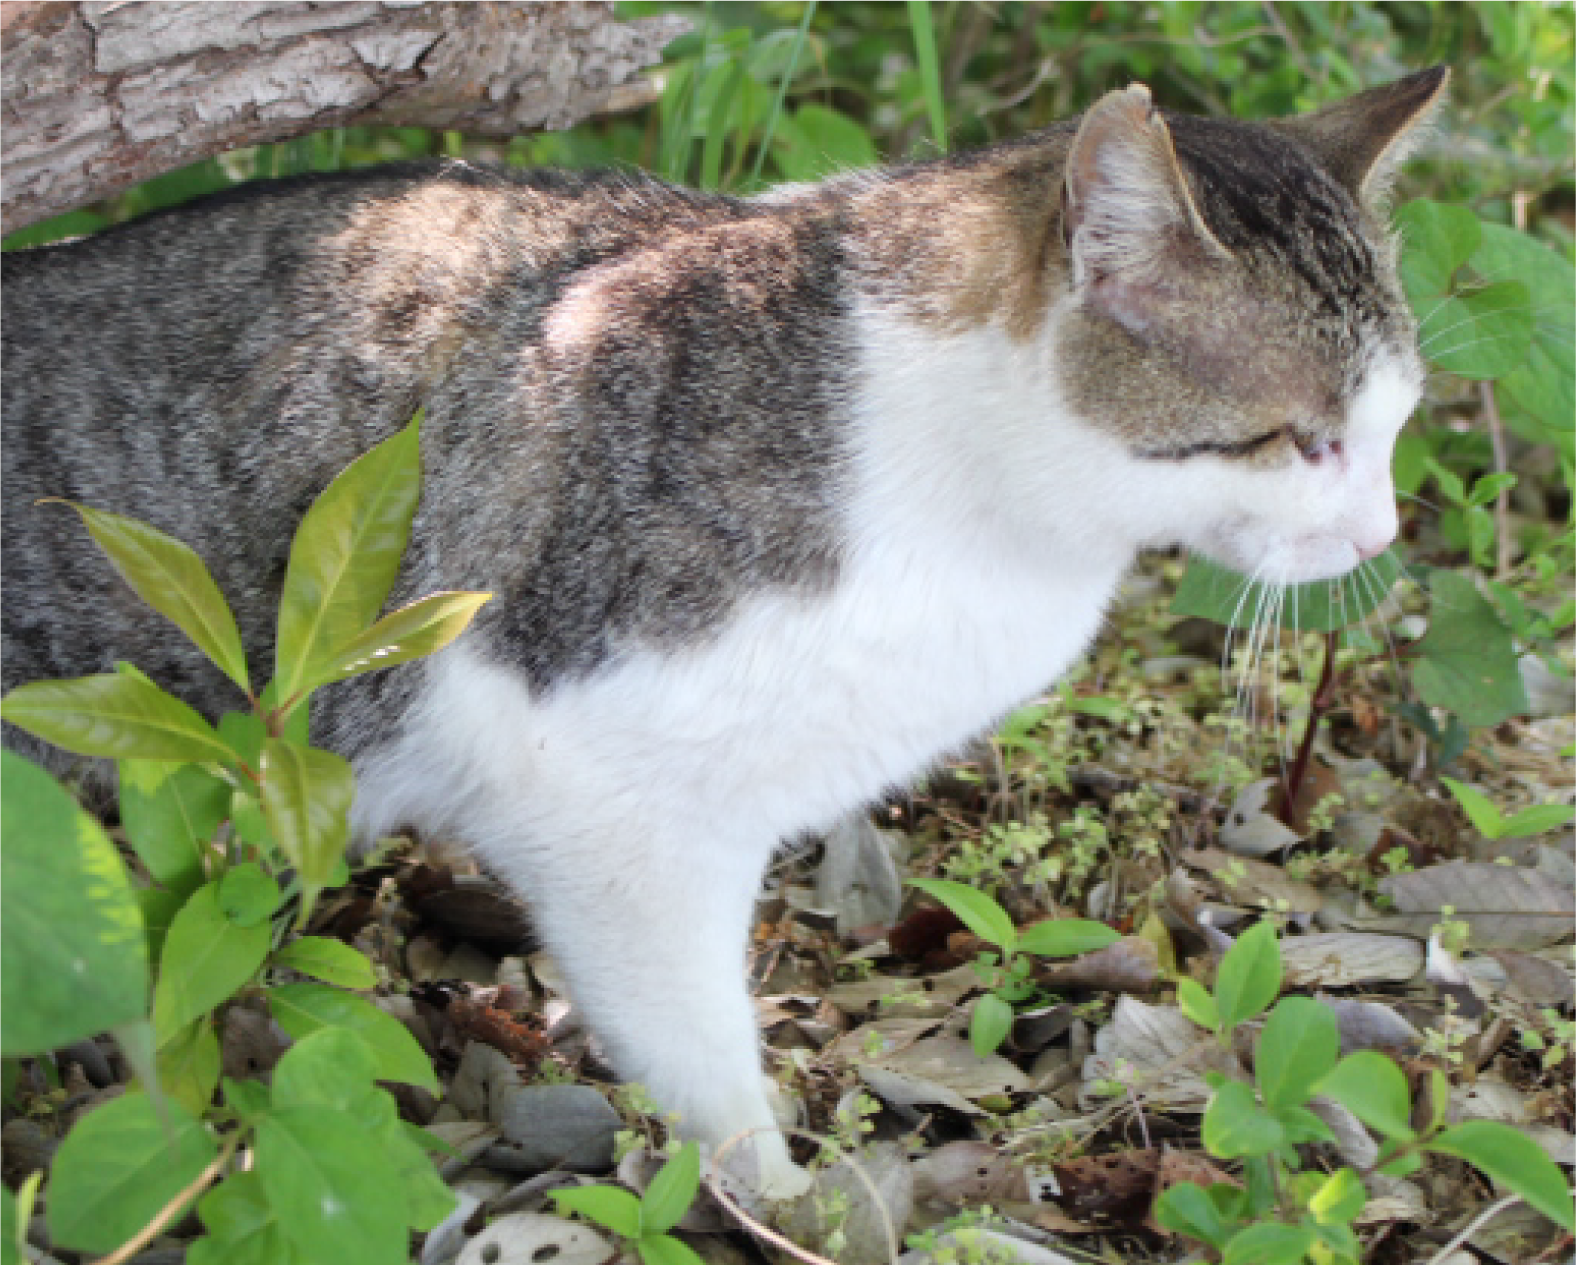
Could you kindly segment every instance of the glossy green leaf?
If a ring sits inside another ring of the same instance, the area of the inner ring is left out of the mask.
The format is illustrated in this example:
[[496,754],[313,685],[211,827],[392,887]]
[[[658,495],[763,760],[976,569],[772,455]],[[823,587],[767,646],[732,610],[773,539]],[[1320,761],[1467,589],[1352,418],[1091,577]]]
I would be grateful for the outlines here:
[[1450,290],[1455,273],[1473,256],[1481,240],[1481,229],[1476,215],[1468,207],[1438,203],[1427,199],[1417,199],[1400,208],[1395,217],[1396,226],[1402,238],[1401,275],[1404,287],[1420,317],[1426,315],[1433,304]]
[[1463,290],[1437,303],[1422,322],[1419,331],[1420,348],[1431,363],[1459,376],[1477,380],[1490,380],[1510,372],[1525,361],[1533,341],[1534,316],[1528,288],[1518,281],[1506,281]]
[[278,883],[254,861],[232,867],[225,872],[219,881],[219,905],[226,917],[240,926],[250,927],[267,921],[279,907],[282,897]]
[[0,1052],[9,1057],[42,1053],[147,1015],[149,969],[140,908],[115,848],[98,824],[43,770],[8,749],[0,753],[0,990],[4,1000],[4,1021],[0,1028]]
[[856,121],[834,109],[817,103],[807,103],[796,110],[791,119],[783,117],[777,128],[783,146],[775,153],[779,168],[788,180],[817,180],[840,171],[873,165],[878,159],[874,143],[868,132]]
[[221,1053],[219,1041],[210,1017],[204,1016],[179,1031],[158,1050],[156,1061],[159,1092],[171,1098],[193,1117],[200,1118],[207,1112],[219,1082],[221,1070]]
[[1503,834],[1506,838],[1527,838],[1548,832],[1566,824],[1576,818],[1576,809],[1570,805],[1550,803],[1531,806],[1516,813],[1505,822]]
[[184,1027],[231,997],[255,975],[266,957],[270,943],[270,928],[266,922],[243,927],[226,916],[220,902],[218,880],[197,890],[177,914],[166,935],[155,992],[153,1018],[160,1048],[176,1037]]
[[1414,687],[1425,702],[1451,711],[1470,727],[1487,727],[1530,710],[1513,641],[1492,605],[1480,594],[1470,579],[1449,570],[1434,570],[1428,579],[1432,597],[1427,632],[1415,645]]
[[643,1234],[664,1234],[676,1225],[693,1202],[699,1187],[700,1161],[698,1144],[688,1141],[664,1165],[648,1185],[640,1202]]
[[1010,1004],[994,993],[986,993],[975,999],[972,1007],[969,1033],[972,1048],[978,1057],[983,1058],[995,1052],[1002,1044],[1010,1030],[1014,1019],[1014,1012]]
[[286,1238],[309,1260],[347,1265],[390,1265],[407,1260],[408,1233],[398,1177],[373,1136],[347,1116],[318,1106],[297,1106],[273,1111],[258,1123],[255,1139],[255,1169]]
[[189,546],[139,520],[66,501],[80,514],[88,530],[115,568],[147,604],[177,625],[220,670],[246,692],[250,688],[244,652],[235,618],[203,561]]
[[1213,1201],[1202,1188],[1190,1181],[1167,1188],[1156,1201],[1154,1211],[1155,1220],[1161,1227],[1206,1243],[1218,1250],[1224,1246],[1235,1227],[1224,1219]]
[[457,1202],[454,1192],[446,1185],[424,1149],[411,1135],[411,1129],[395,1115],[378,1134],[378,1140],[395,1171],[400,1188],[406,1223],[416,1230],[430,1231],[440,1224],[454,1209]]
[[1576,317],[1576,271],[1571,262],[1541,242],[1506,225],[1483,224],[1481,245],[1473,260],[1473,267],[1486,279],[1511,278],[1525,286],[1529,293],[1534,325],[1532,344],[1525,361],[1495,383],[1495,389],[1511,407],[1528,413],[1544,426],[1567,434],[1576,424]]
[[1373,1051],[1359,1051],[1343,1058],[1315,1087],[1315,1093],[1335,1099],[1366,1125],[1377,1130],[1387,1138],[1408,1142],[1415,1136],[1410,1124],[1411,1099],[1406,1077],[1392,1059]]
[[429,595],[383,617],[358,637],[334,649],[332,655],[307,667],[301,689],[309,691],[371,671],[387,668],[437,652],[458,637],[468,626],[481,606],[491,599],[492,594],[471,592],[440,592]]
[[1255,1078],[1266,1105],[1273,1112],[1302,1105],[1312,1094],[1314,1084],[1335,1066],[1340,1054],[1339,1026],[1333,1012],[1322,1003],[1306,997],[1291,997],[1281,1000],[1270,1013],[1259,1036],[1255,1056]]
[[1500,838],[1503,831],[1504,823],[1501,813],[1491,799],[1476,788],[1452,778],[1441,776],[1440,780],[1448,789],[1463,809],[1475,828],[1488,839],[1493,840]]
[[571,1189],[551,1191],[550,1197],[560,1211],[575,1213],[628,1239],[639,1239],[642,1227],[642,1211],[640,1201],[628,1191],[611,1186],[588,1186]]
[[938,879],[911,879],[909,883],[942,903],[971,931],[982,939],[1009,951],[1016,942],[1016,930],[1010,918],[997,902],[984,892],[960,882]]
[[1221,1022],[1218,1008],[1213,995],[1196,980],[1185,977],[1177,981],[1177,1002],[1185,1016],[1196,1024],[1212,1032],[1219,1031]]
[[200,1199],[197,1206],[198,1217],[211,1236],[208,1249],[200,1248],[201,1241],[188,1250],[187,1265],[203,1265],[205,1258],[215,1265],[286,1265],[300,1259],[286,1240],[273,1208],[269,1205],[260,1176],[254,1169],[232,1173]]
[[1327,1177],[1308,1201],[1308,1209],[1321,1223],[1350,1223],[1362,1210],[1366,1202],[1366,1190],[1354,1169],[1343,1167]]
[[1280,628],[1327,632],[1361,623],[1383,601],[1403,571],[1403,564],[1393,550],[1388,550],[1348,575],[1330,580],[1287,586],[1283,597],[1276,586],[1253,582],[1236,572],[1196,555],[1191,558],[1170,607],[1174,614],[1206,619],[1230,627],[1245,628],[1275,613]]
[[374,1083],[377,1067],[371,1050],[356,1032],[342,1027],[323,1027],[296,1041],[277,1064],[271,1082],[271,1097],[274,1108],[317,1105],[334,1110],[354,1113],[357,1104],[371,1094],[381,1092]]
[[16,687],[0,703],[0,718],[74,753],[95,757],[197,762],[233,759],[233,754],[209,724],[194,710],[139,676],[111,673],[74,679],[39,681]]
[[378,1079],[411,1083],[436,1094],[441,1091],[429,1059],[404,1024],[365,1000],[325,985],[303,983],[276,987],[267,991],[271,1015],[289,1035],[299,1040],[324,1027],[345,1028],[359,1037],[372,1052]]
[[261,805],[271,833],[305,883],[319,888],[328,882],[336,862],[342,857],[348,840],[350,809],[354,793],[354,778],[349,762],[336,754],[283,739],[268,739],[264,744],[261,761]]
[[643,1265],[705,1265],[704,1259],[680,1240],[666,1234],[649,1234],[637,1240],[635,1247]]
[[209,1131],[168,1098],[156,1105],[146,1094],[126,1093],[95,1108],[77,1123],[55,1153],[48,1189],[47,1224],[55,1246],[90,1252],[109,1252],[136,1233],[198,1176],[217,1154]]
[[1120,934],[1113,929],[1097,921],[1078,919],[1055,919],[1038,922],[1022,930],[1017,939],[1017,951],[1052,958],[1069,957],[1106,947],[1120,939]]
[[228,783],[196,765],[128,759],[118,761],[119,806],[122,826],[135,851],[155,880],[168,887],[188,890],[204,877],[203,855],[222,822],[227,818],[233,792]]
[[1222,1257],[1222,1265],[1301,1265],[1316,1236],[1312,1230],[1303,1226],[1294,1226],[1271,1222],[1262,1222],[1246,1228],[1235,1235],[1227,1245]]
[[376,971],[368,958],[358,950],[338,940],[324,937],[306,936],[290,942],[274,955],[274,964],[343,988],[360,990],[372,988],[377,982]]
[[1427,1143],[1427,1149],[1465,1160],[1519,1196],[1528,1204],[1569,1232],[1576,1233],[1576,1212],[1569,1183],[1560,1169],[1538,1144],[1511,1126],[1496,1121],[1472,1120],[1448,1128]]
[[355,461],[331,483],[306,513],[293,541],[280,605],[275,673],[281,698],[288,699],[302,690],[310,665],[328,661],[340,647],[358,638],[376,618],[396,577],[420,494],[419,414],[408,426]]
[[1218,969],[1214,992],[1223,1027],[1232,1028],[1260,1014],[1272,1003],[1279,992],[1282,978],[1281,960],[1274,926],[1269,921],[1261,921],[1240,935],[1224,956]]
[[1267,1155],[1285,1145],[1287,1141],[1282,1125],[1260,1105],[1250,1087],[1238,1081],[1225,1081],[1211,1099],[1203,1120],[1202,1139],[1211,1155],[1226,1159]]

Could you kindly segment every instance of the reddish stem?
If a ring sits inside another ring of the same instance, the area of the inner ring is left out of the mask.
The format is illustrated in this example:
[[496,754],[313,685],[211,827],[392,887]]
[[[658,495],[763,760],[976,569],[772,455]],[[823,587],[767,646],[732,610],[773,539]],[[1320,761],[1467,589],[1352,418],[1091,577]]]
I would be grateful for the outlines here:
[[1277,801],[1272,810],[1274,815],[1289,826],[1292,820],[1293,808],[1302,784],[1306,776],[1319,723],[1334,701],[1334,671],[1341,630],[1337,629],[1325,633],[1325,656],[1319,681],[1311,701],[1307,726],[1288,777],[1282,783]]

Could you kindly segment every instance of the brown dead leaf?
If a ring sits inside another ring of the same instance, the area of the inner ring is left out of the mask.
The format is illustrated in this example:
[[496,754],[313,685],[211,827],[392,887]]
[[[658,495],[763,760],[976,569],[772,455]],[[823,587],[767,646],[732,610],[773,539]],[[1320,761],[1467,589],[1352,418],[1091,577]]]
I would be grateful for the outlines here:
[[1409,873],[1391,875],[1379,881],[1380,891],[1390,898],[1409,930],[1420,937],[1426,936],[1446,905],[1454,909],[1453,917],[1469,922],[1472,944],[1475,948],[1537,949],[1569,938],[1576,923],[1576,893],[1562,887],[1539,871],[1522,867],[1455,861]]
[[1211,881],[1226,902],[1237,905],[1268,909],[1289,913],[1316,913],[1323,905],[1323,896],[1311,885],[1290,879],[1280,866],[1250,858],[1234,856],[1221,848],[1204,848],[1183,854],[1181,859],[1202,876]]
[[1382,982],[1406,982],[1419,974],[1424,968],[1424,948],[1414,940],[1405,937],[1355,932],[1330,932],[1285,937],[1280,944],[1286,984],[1298,986],[1341,987]]
[[1127,936],[1105,947],[1071,961],[1037,964],[1033,978],[1050,989],[1087,988],[1122,993],[1150,992],[1158,986],[1160,978],[1158,948],[1152,941],[1134,936]]
[[1510,950],[1499,950],[1488,953],[1505,971],[1508,992],[1513,996],[1536,1005],[1570,1005],[1576,1002],[1576,982],[1569,971],[1556,962],[1532,954]]
[[1138,1227],[1148,1215],[1161,1165],[1161,1152],[1150,1149],[1083,1157],[1052,1166],[1061,1192],[1056,1201],[1064,1212],[1084,1222],[1105,1227]]
[[915,1202],[933,1201],[950,1206],[989,1204],[998,1208],[1005,1204],[1026,1202],[1030,1197],[1025,1173],[1009,1157],[985,1142],[965,1140],[947,1143],[914,1162],[912,1168]]

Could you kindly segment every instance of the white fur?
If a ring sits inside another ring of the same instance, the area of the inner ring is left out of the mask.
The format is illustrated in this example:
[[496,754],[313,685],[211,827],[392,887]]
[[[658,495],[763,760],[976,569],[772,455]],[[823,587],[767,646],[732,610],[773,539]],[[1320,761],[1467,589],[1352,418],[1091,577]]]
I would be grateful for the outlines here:
[[[401,823],[458,833],[530,901],[539,930],[622,1074],[641,1082],[695,1134],[713,1143],[757,1129],[769,1189],[798,1186],[761,1085],[755,1022],[742,971],[753,902],[768,861],[782,840],[821,826],[915,775],[1061,673],[1093,637],[1121,573],[1144,544],[1224,538],[1259,515],[1214,462],[1174,466],[1133,460],[1119,442],[1069,417],[1057,394],[1050,339],[1019,346],[995,329],[945,336],[924,331],[869,303],[855,322],[861,334],[851,500],[843,509],[849,554],[836,585],[820,596],[761,591],[740,606],[716,639],[675,654],[629,645],[611,667],[535,699],[512,670],[485,662],[462,641],[433,661],[430,691],[401,738],[360,765],[357,834],[364,839]],[[1376,450],[1394,430],[1395,389],[1382,383],[1365,395],[1359,422]]]

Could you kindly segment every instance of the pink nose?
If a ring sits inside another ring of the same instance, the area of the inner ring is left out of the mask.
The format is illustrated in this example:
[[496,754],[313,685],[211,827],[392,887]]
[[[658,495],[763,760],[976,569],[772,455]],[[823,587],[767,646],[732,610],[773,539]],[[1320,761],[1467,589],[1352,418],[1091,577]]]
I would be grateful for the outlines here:
[[1359,541],[1354,543],[1358,553],[1360,561],[1368,561],[1384,553],[1395,538],[1394,532],[1382,539],[1366,542]]

